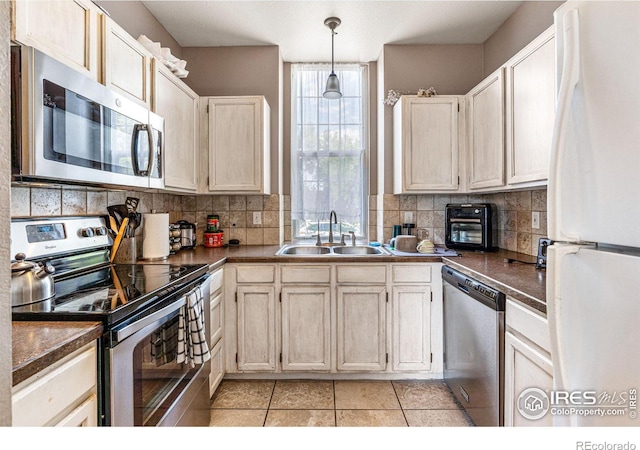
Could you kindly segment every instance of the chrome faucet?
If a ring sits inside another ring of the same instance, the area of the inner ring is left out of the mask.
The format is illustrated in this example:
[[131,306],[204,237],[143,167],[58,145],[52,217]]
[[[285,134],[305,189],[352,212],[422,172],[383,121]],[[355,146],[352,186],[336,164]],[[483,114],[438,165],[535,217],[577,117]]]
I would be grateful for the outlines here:
[[333,218],[333,224],[337,224],[337,216],[335,211],[331,210],[330,214],[329,223],[329,238],[328,243],[333,243],[333,235],[332,216]]

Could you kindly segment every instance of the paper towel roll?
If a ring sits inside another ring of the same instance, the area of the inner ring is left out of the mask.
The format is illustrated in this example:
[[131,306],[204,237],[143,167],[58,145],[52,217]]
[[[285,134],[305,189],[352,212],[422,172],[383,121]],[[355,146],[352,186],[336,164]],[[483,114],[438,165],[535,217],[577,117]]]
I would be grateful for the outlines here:
[[164,259],[170,254],[169,243],[169,213],[149,213],[143,215],[143,240],[142,259]]

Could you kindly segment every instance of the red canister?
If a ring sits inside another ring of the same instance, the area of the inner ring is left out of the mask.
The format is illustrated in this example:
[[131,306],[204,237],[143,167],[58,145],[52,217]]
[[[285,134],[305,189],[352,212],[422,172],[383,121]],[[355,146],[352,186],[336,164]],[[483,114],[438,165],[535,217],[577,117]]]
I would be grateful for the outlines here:
[[223,234],[222,230],[215,232],[204,232],[204,246],[209,248],[216,247],[223,247]]

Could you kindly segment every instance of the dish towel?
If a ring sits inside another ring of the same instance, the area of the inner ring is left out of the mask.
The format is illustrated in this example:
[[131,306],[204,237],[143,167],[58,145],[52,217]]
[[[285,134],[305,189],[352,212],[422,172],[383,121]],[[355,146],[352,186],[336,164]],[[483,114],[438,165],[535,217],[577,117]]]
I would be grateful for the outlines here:
[[167,324],[163,325],[158,331],[154,332],[151,338],[151,362],[155,362],[157,366],[158,366],[170,363],[176,360],[177,354],[177,348],[178,324],[176,321],[172,321]]
[[186,304],[181,308],[179,316],[177,362],[188,364],[191,368],[204,363],[210,359],[210,353],[207,342],[205,325],[204,302],[202,291],[199,286],[186,295]]

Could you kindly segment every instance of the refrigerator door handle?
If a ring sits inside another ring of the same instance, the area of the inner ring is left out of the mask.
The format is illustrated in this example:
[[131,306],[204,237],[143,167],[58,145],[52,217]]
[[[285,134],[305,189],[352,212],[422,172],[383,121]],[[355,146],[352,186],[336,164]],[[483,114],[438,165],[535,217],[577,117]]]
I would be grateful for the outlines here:
[[548,183],[549,221],[549,236],[557,241],[568,242],[581,242],[580,238],[564,231],[559,219],[562,206],[560,194],[562,182],[561,170],[562,160],[567,124],[571,111],[571,104],[575,88],[580,78],[579,17],[577,9],[571,9],[565,13],[562,19],[563,33],[563,64],[556,105],[550,160],[550,171]]
[[[562,277],[560,276],[562,260],[568,255],[578,253],[582,246],[563,244],[557,245],[553,244],[547,248],[548,255],[547,276],[547,317],[549,325],[549,329],[553,370],[553,382],[554,390],[566,390],[567,375],[565,364],[566,359],[565,350],[565,346],[561,334],[563,321],[567,319],[563,317],[562,288]],[[577,416],[573,415],[569,419],[572,425],[576,425],[575,420]]]

